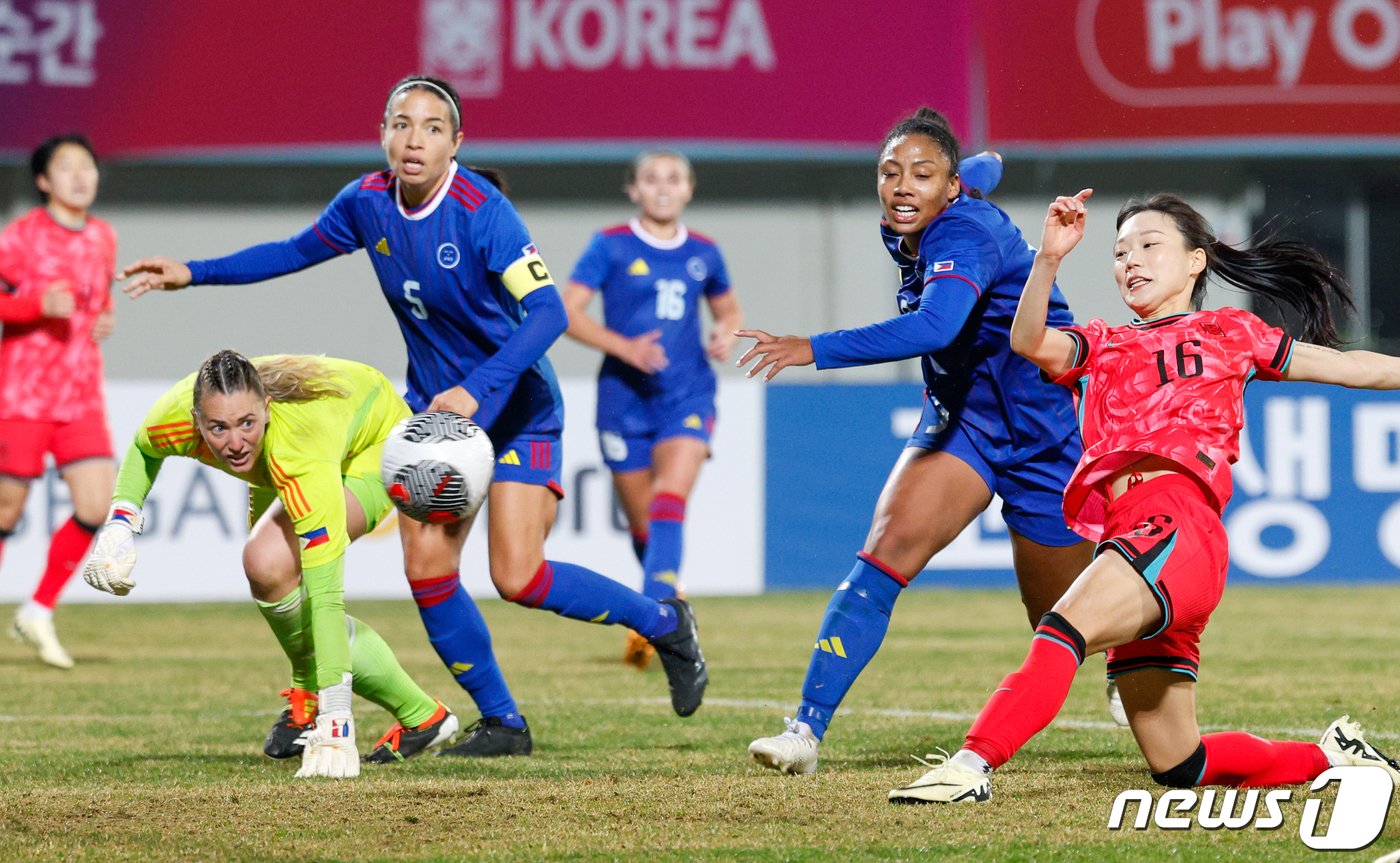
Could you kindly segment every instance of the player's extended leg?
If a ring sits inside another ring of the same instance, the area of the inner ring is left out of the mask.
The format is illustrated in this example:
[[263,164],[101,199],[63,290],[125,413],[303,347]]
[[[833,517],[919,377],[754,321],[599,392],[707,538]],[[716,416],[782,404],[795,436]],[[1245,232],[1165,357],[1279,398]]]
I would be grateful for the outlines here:
[[682,599],[655,600],[580,565],[544,559],[544,543],[557,513],[557,498],[546,485],[497,481],[492,484],[488,500],[491,515],[488,524],[491,577],[502,598],[529,607],[546,609],[566,617],[593,623],[625,625],[647,638],[657,650],[667,674],[673,709],[681,716],[691,715],[700,705],[708,678],[690,606]]
[[1260,787],[1309,782],[1330,766],[1357,765],[1380,766],[1400,780],[1400,765],[1366,741],[1358,725],[1344,715],[1326,730],[1320,743],[1268,740],[1239,730],[1200,735],[1196,719],[1194,679],[1163,669],[1146,669],[1119,675],[1118,680],[1133,733],[1158,785],[1183,789],[1200,785],[1223,785],[1237,787]]
[[60,594],[71,578],[78,564],[86,554],[97,530],[103,523],[111,501],[116,468],[106,457],[81,460],[64,466],[60,472],[70,491],[74,514],[55,531],[51,539],[45,568],[29,601],[19,608],[14,627],[28,641],[36,645],[43,661],[56,667],[71,668],[74,662],[58,641],[52,622],[52,615]]
[[470,733],[454,746],[439,753],[445,756],[476,757],[527,755],[532,751],[532,738],[525,718],[519,711],[494,654],[490,633],[479,609],[462,584],[459,571],[461,553],[473,522],[433,526],[400,516],[399,527],[403,547],[405,572],[429,641],[453,677],[472,696],[482,718],[468,729]]
[[897,461],[878,500],[866,543],[852,571],[834,592],[821,623],[802,689],[802,704],[784,734],[755,740],[748,749],[759,764],[790,773],[809,773],[816,769],[818,744],[841,701],[883,642],[895,601],[902,589],[990,503],[991,492],[976,470],[954,455],[908,446]]
[[[291,519],[280,501],[273,501],[258,518],[244,547],[243,563],[254,599],[292,665],[292,686],[284,693],[291,703],[265,739],[264,752],[275,758],[293,757],[303,750],[297,738],[313,724],[316,713],[316,664],[306,589],[301,582],[299,543]],[[411,729],[430,723],[441,706],[418,687],[384,645],[382,650],[374,649],[383,642],[373,630],[360,630],[363,642],[357,651],[351,624],[347,623],[354,692],[378,704],[395,706],[393,713],[400,724]],[[347,534],[352,542],[367,531],[367,520],[362,505],[348,489],[346,493]]]
[[1162,611],[1146,582],[1121,555],[1106,552],[1095,559],[1037,626],[1027,658],[1019,669],[1001,682],[970,728],[962,749],[910,784],[890,791],[890,801],[907,803],[981,801],[990,798],[989,773],[1009,760],[1027,741],[1050,723],[1063,705],[1075,674],[1085,657],[1134,640],[1161,625]]

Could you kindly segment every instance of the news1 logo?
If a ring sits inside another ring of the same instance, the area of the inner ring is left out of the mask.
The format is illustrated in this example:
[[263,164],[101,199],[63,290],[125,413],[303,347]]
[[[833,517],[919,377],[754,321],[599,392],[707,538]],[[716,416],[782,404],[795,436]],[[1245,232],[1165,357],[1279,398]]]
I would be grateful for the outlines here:
[[[1206,830],[1279,829],[1287,822],[1282,806],[1293,798],[1290,789],[1229,789],[1222,790],[1171,789],[1154,799],[1152,792],[1134,789],[1120,793],[1114,801],[1106,826],[1111,830],[1122,830],[1129,804],[1138,804],[1130,828],[1145,831],[1150,823],[1163,830],[1188,830],[1197,825]],[[1314,850],[1355,850],[1365,848],[1377,839],[1385,826],[1395,783],[1384,768],[1373,766],[1341,766],[1329,768],[1314,779],[1308,790],[1314,794],[1335,783],[1338,790],[1325,831],[1317,833],[1324,801],[1314,796],[1305,800],[1297,831],[1303,844]]]

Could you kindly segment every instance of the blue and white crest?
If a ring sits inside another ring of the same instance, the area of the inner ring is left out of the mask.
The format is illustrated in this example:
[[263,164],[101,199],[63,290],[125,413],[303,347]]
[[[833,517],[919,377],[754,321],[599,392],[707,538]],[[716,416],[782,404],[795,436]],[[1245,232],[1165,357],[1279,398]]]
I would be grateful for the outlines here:
[[457,246],[450,241],[439,246],[437,250],[437,259],[439,264],[445,269],[452,269],[461,261],[461,253]]

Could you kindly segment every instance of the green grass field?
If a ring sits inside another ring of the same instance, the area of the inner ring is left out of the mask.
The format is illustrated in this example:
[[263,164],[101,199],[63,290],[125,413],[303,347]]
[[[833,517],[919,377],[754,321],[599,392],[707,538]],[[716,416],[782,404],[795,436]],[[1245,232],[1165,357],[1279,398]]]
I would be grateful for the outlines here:
[[[63,607],[57,623],[79,666],[69,673],[42,667],[19,645],[0,645],[4,675],[0,860],[540,860],[1132,860],[1369,860],[1400,846],[1400,815],[1392,813],[1381,839],[1365,852],[1324,854],[1306,849],[1297,833],[1306,788],[1295,789],[1281,830],[1108,831],[1108,811],[1120,790],[1153,787],[1128,731],[1110,726],[1102,696],[1102,658],[1086,663],[1060,719],[995,776],[991,803],[948,807],[898,807],[885,802],[886,790],[923,772],[910,755],[954,748],[989,692],[1024,656],[1029,630],[1013,593],[917,590],[902,598],[884,648],[858,683],[828,735],[817,775],[784,777],[752,766],[744,752],[749,739],[781,730],[781,717],[792,712],[826,594],[806,593],[696,601],[712,682],[705,705],[688,721],[671,714],[660,668],[641,674],[620,665],[622,631],[576,623],[492,601],[483,604],[502,664],[535,734],[535,755],[481,763],[430,757],[366,770],[357,781],[294,780],[295,763],[268,761],[259,748],[286,682],[284,660],[252,605]],[[1349,711],[1382,748],[1400,749],[1400,688],[1395,647],[1400,626],[1400,588],[1229,590],[1204,643],[1200,719],[1205,729],[1241,728],[1266,736],[1314,739],[1335,716]],[[377,627],[418,680],[471,721],[476,714],[431,652],[410,602],[352,603],[352,611]],[[369,702],[356,701],[363,752],[392,721]]]

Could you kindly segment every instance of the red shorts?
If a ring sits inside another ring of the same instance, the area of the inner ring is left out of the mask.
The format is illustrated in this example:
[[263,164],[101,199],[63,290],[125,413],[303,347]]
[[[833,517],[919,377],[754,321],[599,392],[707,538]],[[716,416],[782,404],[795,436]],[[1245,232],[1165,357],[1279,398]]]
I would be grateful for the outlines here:
[[1196,678],[1199,666],[1199,638],[1224,591],[1228,565],[1227,535],[1218,513],[1208,504],[1201,488],[1186,476],[1168,475],[1154,478],[1128,490],[1109,505],[1104,538],[1096,548],[1096,556],[1112,550],[1125,558],[1153,591],[1163,615],[1161,626],[1141,639],[1107,650],[1108,678],[1147,668],[1161,668]]
[[57,467],[61,469],[75,462],[92,458],[113,458],[113,450],[105,413],[98,413],[76,420],[62,423],[12,419],[0,419],[0,475],[26,481],[36,479],[44,473],[44,454],[52,454]]

